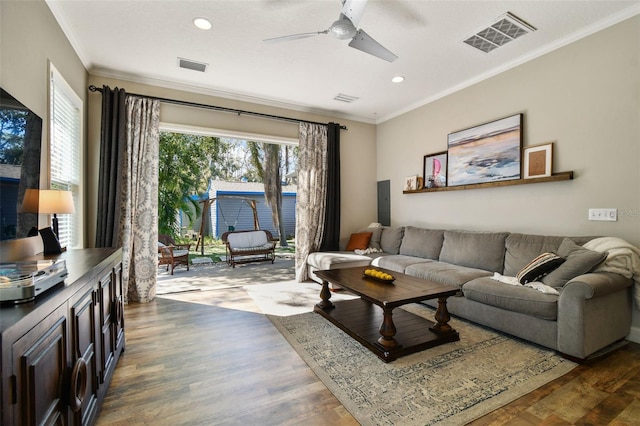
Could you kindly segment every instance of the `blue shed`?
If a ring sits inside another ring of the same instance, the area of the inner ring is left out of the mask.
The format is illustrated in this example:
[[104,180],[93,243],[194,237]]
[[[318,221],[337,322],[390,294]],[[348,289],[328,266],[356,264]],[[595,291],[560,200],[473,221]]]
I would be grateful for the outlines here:
[[[279,230],[275,229],[272,218],[271,209],[265,202],[264,193],[264,187],[263,183],[247,182],[228,182],[215,180],[210,182],[208,194],[208,199],[213,201],[210,206],[204,229],[204,234],[220,238],[222,234],[232,228],[236,230],[254,230],[254,214],[251,203],[255,202],[259,228],[269,230],[275,237],[279,237]],[[294,236],[295,232],[296,185],[284,185],[282,189],[282,200],[284,228],[287,237]],[[200,229],[200,218],[189,227],[192,233],[198,234]],[[207,193],[200,197],[202,201],[207,198]]]

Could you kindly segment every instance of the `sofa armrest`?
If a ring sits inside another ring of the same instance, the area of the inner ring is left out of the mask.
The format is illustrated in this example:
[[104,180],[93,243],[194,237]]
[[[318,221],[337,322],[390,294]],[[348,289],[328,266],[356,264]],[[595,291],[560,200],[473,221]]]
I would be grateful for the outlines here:
[[570,280],[563,288],[561,292],[560,299],[567,296],[580,297],[586,299],[590,299],[619,291],[632,285],[632,281],[618,274],[605,272],[595,272],[581,275]]
[[583,359],[600,349],[628,335],[631,324],[631,292],[630,290],[633,281],[615,273],[598,272],[581,275],[569,281],[562,290],[558,300],[558,324],[557,349],[563,353],[579,359]]

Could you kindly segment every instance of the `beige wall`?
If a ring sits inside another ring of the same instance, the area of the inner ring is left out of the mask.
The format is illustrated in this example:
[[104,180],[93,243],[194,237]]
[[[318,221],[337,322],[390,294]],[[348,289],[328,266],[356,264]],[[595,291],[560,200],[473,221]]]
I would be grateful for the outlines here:
[[[9,1],[1,0],[0,5],[0,86],[31,109],[43,119],[43,132],[41,174],[41,187],[48,187],[49,182],[48,155],[48,102],[49,60],[82,100],[86,98],[86,87],[88,75],[81,61],[57,23],[47,5],[42,1]],[[0,248],[0,257],[4,260],[19,258],[42,251],[42,242],[38,236],[13,243],[4,243]],[[40,225],[43,227],[50,223],[47,215],[40,215]]]
[[[378,159],[377,180],[391,179],[391,220],[395,224],[475,230],[500,230],[540,234],[618,236],[640,247],[640,69],[639,64],[640,16],[628,20],[456,93],[378,125],[377,134]],[[554,171],[574,171],[574,180],[561,182],[471,190],[402,195],[404,176],[422,173],[422,155],[446,150],[447,133],[510,115],[524,113],[524,145],[528,146],[555,141]],[[586,220],[589,207],[619,209],[618,222],[594,222]],[[635,326],[640,326],[640,319],[636,310]]]
[[[112,88],[118,87],[124,88],[127,92],[262,113],[320,122],[337,122],[348,127],[348,131],[341,131],[341,152],[342,202],[341,240],[346,241],[352,232],[376,220],[377,210],[375,170],[376,159],[375,142],[376,135],[375,125],[254,104],[143,84],[91,75],[89,83],[99,87],[106,85]],[[161,122],[237,132],[241,133],[245,132],[276,137],[298,139],[298,125],[294,123],[220,112],[218,111],[161,103]],[[89,96],[87,170],[97,170],[99,161],[101,94],[95,93]],[[97,173],[89,174],[87,183],[88,211],[87,233],[90,242],[94,242],[97,195]]]

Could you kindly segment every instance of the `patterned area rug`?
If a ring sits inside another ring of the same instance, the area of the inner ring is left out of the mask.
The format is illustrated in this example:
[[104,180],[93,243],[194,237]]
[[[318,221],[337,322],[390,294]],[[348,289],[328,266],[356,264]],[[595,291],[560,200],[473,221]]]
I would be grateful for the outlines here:
[[[318,314],[309,312],[287,317],[268,316],[273,323],[320,379],[362,425],[462,425],[498,408],[569,372],[576,364],[561,357],[554,352],[455,318],[450,323],[460,333],[461,341],[439,346],[386,363]],[[423,305],[407,305],[407,310],[433,320],[434,310]]]

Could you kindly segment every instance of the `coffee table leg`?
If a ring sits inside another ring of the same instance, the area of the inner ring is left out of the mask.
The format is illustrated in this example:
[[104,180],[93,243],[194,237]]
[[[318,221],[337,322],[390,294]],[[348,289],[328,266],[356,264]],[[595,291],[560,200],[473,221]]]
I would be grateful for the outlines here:
[[447,297],[438,298],[438,307],[435,316],[437,323],[429,329],[432,331],[439,334],[448,334],[457,332],[448,324],[451,318],[446,306]]
[[396,328],[392,318],[392,308],[383,308],[383,321],[380,327],[379,331],[382,337],[378,338],[378,343],[386,349],[396,348],[398,344],[394,337],[396,333]]
[[320,293],[321,301],[316,304],[317,307],[324,310],[332,309],[335,305],[330,301],[331,295],[329,288],[329,284],[327,280],[323,280],[322,288]]

